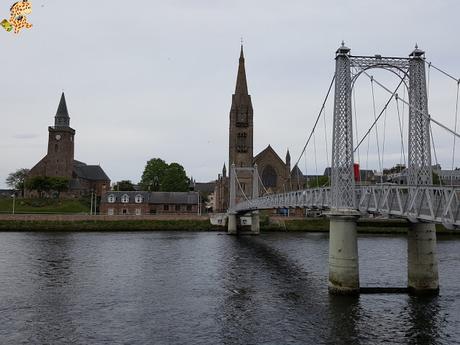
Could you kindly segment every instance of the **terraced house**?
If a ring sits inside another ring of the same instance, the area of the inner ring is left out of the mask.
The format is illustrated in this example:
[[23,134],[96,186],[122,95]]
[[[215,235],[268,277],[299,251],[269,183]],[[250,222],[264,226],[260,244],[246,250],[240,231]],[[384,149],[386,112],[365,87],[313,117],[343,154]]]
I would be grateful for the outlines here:
[[134,215],[157,214],[197,214],[201,208],[199,192],[156,192],[134,191],[111,191],[106,193],[102,196],[100,208],[101,214],[112,215]]

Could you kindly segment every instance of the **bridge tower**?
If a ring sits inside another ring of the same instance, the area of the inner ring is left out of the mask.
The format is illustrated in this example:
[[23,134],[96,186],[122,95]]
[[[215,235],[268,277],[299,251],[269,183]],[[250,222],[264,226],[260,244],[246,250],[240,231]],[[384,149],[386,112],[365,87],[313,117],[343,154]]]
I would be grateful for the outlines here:
[[350,49],[343,44],[336,52],[335,92],[334,111],[331,186],[332,199],[331,210],[329,214],[330,222],[329,257],[329,292],[340,294],[350,294],[359,293],[359,271],[356,222],[360,213],[356,211],[355,198],[355,185],[353,167],[353,154],[352,107],[351,98],[352,87],[351,78],[351,65],[349,57]]
[[[336,53],[335,91],[331,185],[330,237],[329,260],[329,289],[331,293],[359,293],[359,272],[356,225],[359,214],[356,209],[355,194],[355,185],[353,173],[353,146],[351,93],[353,83],[360,74],[371,68],[382,68],[394,71],[404,82],[408,80],[409,108],[409,140],[408,183],[412,188],[412,193],[416,192],[415,188],[422,186],[432,185],[432,179],[430,133],[430,121],[428,112],[425,67],[425,53],[416,46],[408,58],[373,56],[352,56],[349,49],[343,43]],[[434,224],[424,223],[415,221],[409,225],[408,240],[408,287],[412,292],[423,293],[436,293],[439,289],[436,250],[436,236]],[[411,207],[418,209],[423,205],[423,199]]]
[[[430,134],[430,125],[427,96],[425,66],[425,53],[416,46],[414,51],[409,56],[409,101],[410,105],[409,112],[409,133],[408,140],[409,144],[408,163],[408,185],[413,186],[433,185],[432,176]],[[439,289],[438,269],[437,265],[435,224],[417,222],[419,223],[410,223],[408,234],[408,287],[412,292],[429,293],[437,293]]]

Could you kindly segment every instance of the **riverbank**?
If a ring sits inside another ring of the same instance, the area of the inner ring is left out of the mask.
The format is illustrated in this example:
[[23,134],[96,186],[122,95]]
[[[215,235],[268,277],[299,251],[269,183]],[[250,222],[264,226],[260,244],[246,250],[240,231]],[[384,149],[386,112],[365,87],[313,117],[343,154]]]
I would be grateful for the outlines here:
[[[71,215],[57,214],[0,214],[0,231],[160,231],[164,230],[191,231],[226,231],[225,227],[211,225],[208,215],[201,216],[185,214],[177,215],[111,216],[106,215],[70,214]],[[329,232],[329,220],[325,218],[277,217],[261,217],[261,232]],[[357,228],[359,233],[378,234],[403,234],[407,233],[408,222],[404,220],[392,219],[359,219]],[[460,235],[460,231],[448,230],[441,225],[437,225],[437,234]]]

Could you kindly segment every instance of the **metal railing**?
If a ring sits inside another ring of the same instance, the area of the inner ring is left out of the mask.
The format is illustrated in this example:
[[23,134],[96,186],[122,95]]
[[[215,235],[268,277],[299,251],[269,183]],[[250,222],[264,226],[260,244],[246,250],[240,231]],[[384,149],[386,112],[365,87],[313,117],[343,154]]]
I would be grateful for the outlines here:
[[[384,216],[408,219],[413,222],[419,221],[442,224],[449,228],[460,227],[460,187],[381,185],[370,185],[368,186],[356,186],[355,190],[356,196],[356,203],[355,208],[362,213],[370,213]],[[328,187],[299,190],[285,193],[268,195],[238,203],[235,207],[236,212],[243,212],[257,209],[290,208],[329,209],[331,204],[331,189]]]

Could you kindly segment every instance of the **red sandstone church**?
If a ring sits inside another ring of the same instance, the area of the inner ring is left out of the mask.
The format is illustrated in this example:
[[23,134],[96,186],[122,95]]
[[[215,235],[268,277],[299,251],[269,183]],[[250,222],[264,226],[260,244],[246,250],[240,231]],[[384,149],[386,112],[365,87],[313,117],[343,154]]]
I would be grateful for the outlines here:
[[[49,134],[47,154],[29,172],[28,179],[36,176],[59,177],[64,177],[69,179],[69,188],[67,192],[60,195],[69,198],[87,195],[93,192],[100,196],[110,188],[110,179],[99,165],[89,165],[74,159],[74,144],[75,130],[70,127],[70,118],[68,112],[64,93],[62,93],[60,101],[55,118],[54,126],[50,126],[48,129]],[[33,191],[26,191],[26,196],[35,196]]]

